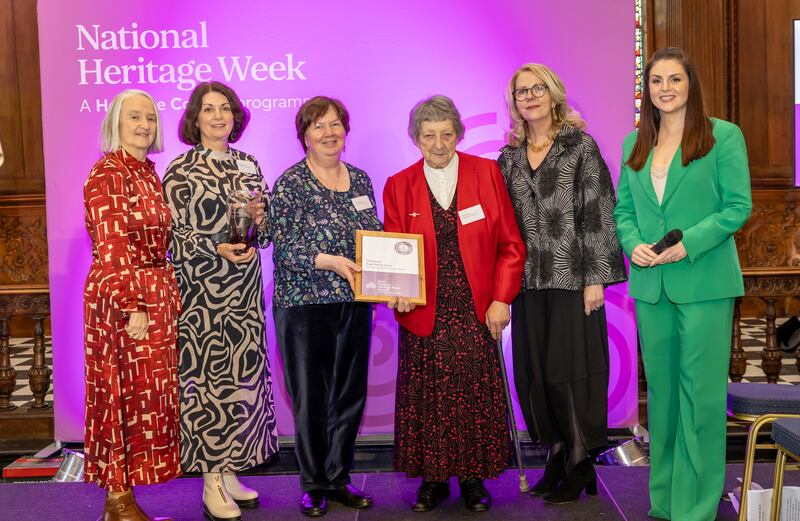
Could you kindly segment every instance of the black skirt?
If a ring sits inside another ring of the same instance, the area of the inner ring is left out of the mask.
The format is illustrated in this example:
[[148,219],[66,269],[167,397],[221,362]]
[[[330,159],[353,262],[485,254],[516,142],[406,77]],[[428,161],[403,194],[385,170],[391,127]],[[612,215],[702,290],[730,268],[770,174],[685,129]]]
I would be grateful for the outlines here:
[[583,313],[583,290],[574,291],[549,289],[524,291],[515,300],[512,307],[512,336],[515,385],[530,437],[546,444],[553,444],[564,440],[569,448],[580,444],[588,450],[607,444],[607,392],[609,373],[608,341],[605,306],[587,316]]

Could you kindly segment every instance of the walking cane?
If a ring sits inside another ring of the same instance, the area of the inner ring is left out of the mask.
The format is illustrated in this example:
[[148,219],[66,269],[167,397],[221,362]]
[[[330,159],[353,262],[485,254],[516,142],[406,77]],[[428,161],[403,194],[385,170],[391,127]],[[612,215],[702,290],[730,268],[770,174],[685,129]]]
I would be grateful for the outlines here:
[[504,387],[504,391],[508,412],[508,416],[515,454],[516,461],[519,472],[519,491],[528,493],[529,487],[525,474],[522,461],[520,446],[511,398],[509,384],[505,364],[502,343],[502,339],[497,339],[497,354],[502,376]]

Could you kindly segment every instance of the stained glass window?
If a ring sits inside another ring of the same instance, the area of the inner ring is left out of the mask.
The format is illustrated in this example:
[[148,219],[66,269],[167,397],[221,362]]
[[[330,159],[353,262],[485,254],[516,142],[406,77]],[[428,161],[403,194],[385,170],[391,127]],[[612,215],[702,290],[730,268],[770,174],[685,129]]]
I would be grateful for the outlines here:
[[643,0],[634,0],[635,6],[635,99],[635,122],[638,128],[640,117],[640,111],[643,88],[642,84],[644,52],[643,26],[644,22],[643,17]]

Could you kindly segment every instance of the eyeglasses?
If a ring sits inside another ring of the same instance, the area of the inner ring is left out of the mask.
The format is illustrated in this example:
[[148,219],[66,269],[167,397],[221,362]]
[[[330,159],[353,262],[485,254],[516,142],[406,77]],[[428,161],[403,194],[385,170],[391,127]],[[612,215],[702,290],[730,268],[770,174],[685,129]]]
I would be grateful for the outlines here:
[[549,91],[548,87],[544,84],[536,84],[533,86],[528,88],[524,88],[516,89],[512,91],[513,96],[516,101],[524,101],[530,97],[539,98],[545,95]]

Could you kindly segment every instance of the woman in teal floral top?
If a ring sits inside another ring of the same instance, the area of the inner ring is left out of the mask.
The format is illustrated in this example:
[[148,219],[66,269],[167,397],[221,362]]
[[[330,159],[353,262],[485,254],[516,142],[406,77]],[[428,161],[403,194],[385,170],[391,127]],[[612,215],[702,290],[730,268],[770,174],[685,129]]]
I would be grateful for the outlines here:
[[296,451],[303,493],[300,508],[303,514],[314,517],[326,513],[328,498],[352,508],[367,508],[373,503],[371,498],[350,484],[349,472],[352,465],[354,443],[365,405],[372,312],[370,304],[354,302],[355,229],[382,230],[382,225],[377,216],[372,185],[367,173],[339,160],[349,126],[349,114],[338,100],[316,96],[302,105],[296,117],[297,135],[307,156],[283,173],[274,186],[271,203],[275,292],[273,301],[276,332],[295,421]]

